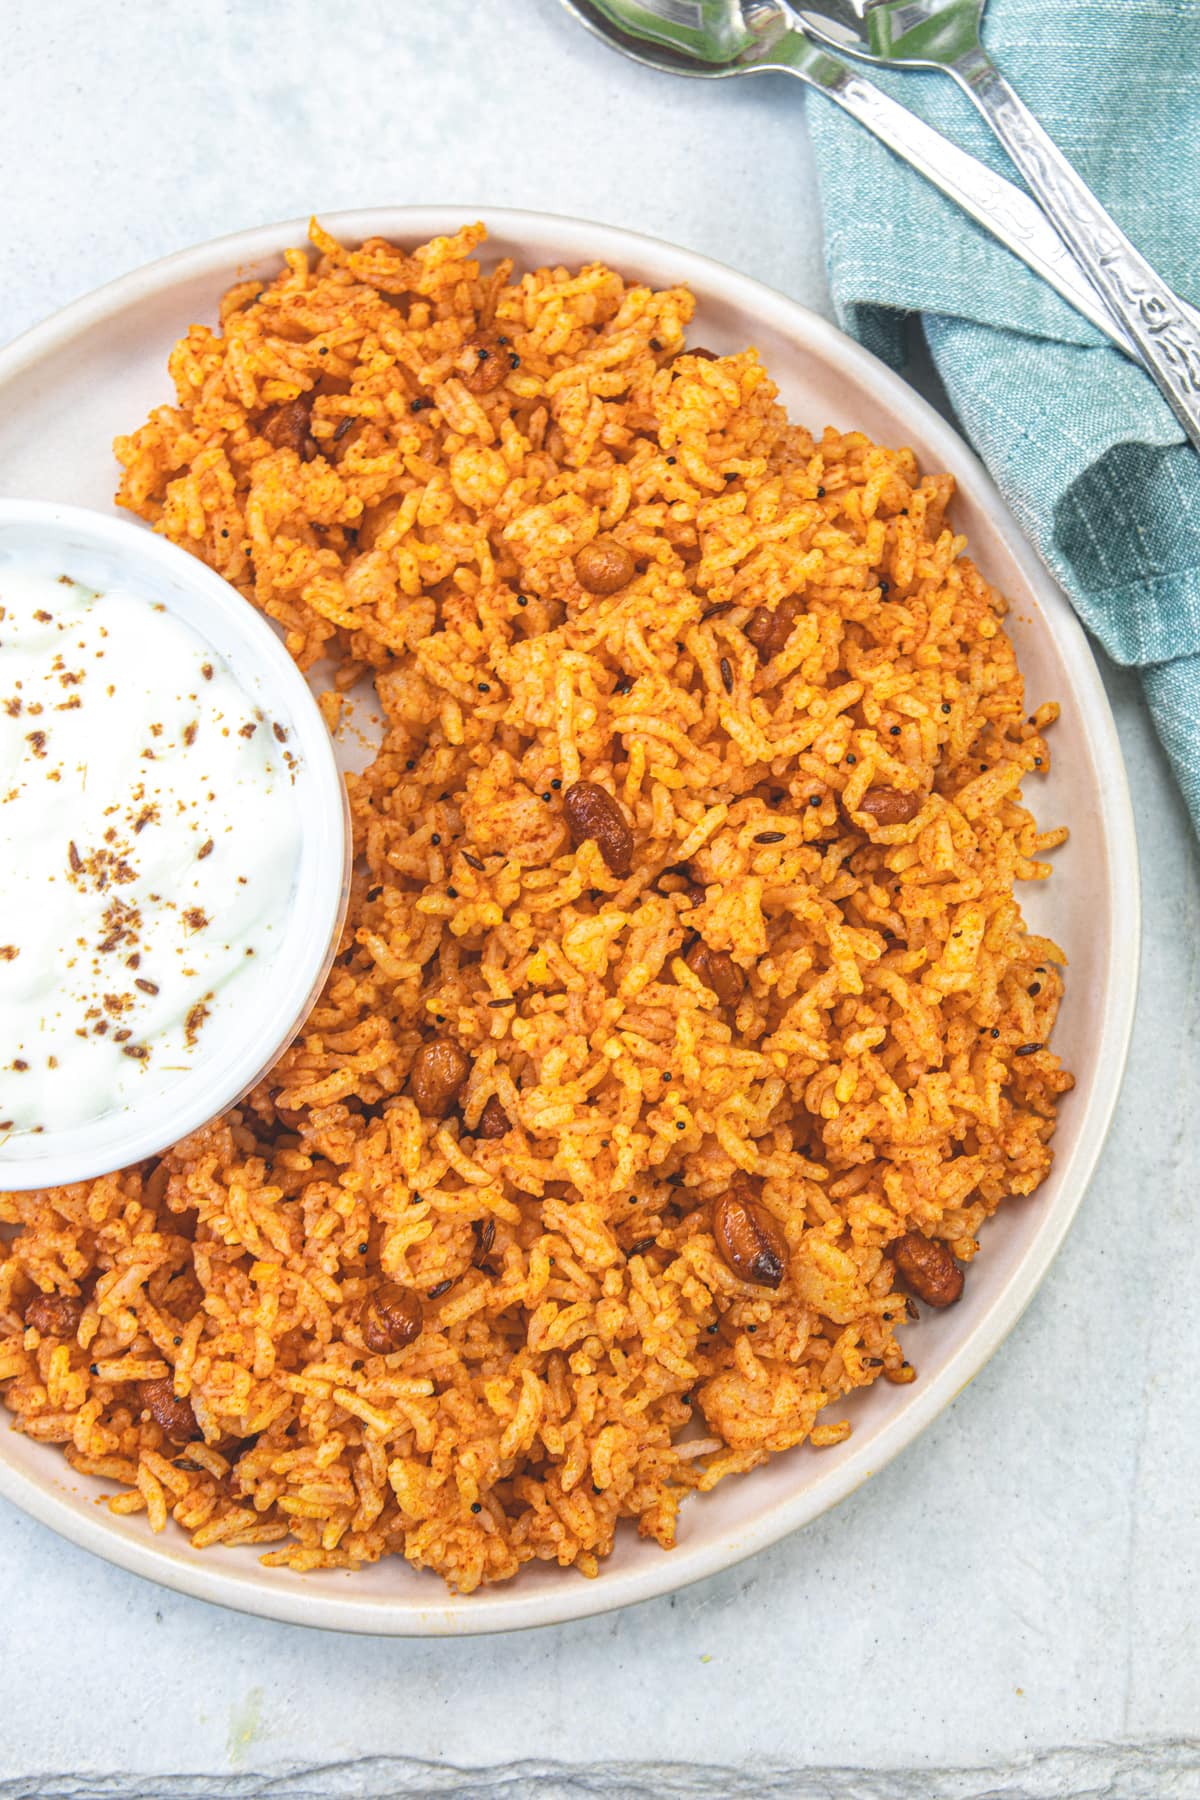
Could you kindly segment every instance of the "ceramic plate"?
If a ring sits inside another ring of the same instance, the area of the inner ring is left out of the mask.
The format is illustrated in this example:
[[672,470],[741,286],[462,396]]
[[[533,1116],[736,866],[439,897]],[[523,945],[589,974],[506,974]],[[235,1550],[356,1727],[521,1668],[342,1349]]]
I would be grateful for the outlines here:
[[[1025,542],[980,464],[948,425],[899,378],[827,323],[783,296],[696,254],[610,227],[543,215],[489,210],[489,257],[514,256],[519,267],[596,260],[657,285],[688,284],[699,302],[693,338],[721,351],[757,346],[795,418],[813,427],[861,428],[879,442],[911,445],[925,470],[951,470],[960,487],[954,518],[984,573],[1013,603],[1011,623],[1031,703],[1055,697],[1063,704],[1050,777],[1027,785],[1041,821],[1070,823],[1071,842],[1055,854],[1053,880],[1022,892],[1026,917],[1066,948],[1071,968],[1053,1045],[1078,1078],[1062,1106],[1053,1173],[1033,1198],[1008,1203],[988,1226],[962,1304],[939,1316],[926,1315],[906,1340],[920,1377],[905,1389],[879,1383],[850,1401],[853,1435],[829,1450],[801,1447],[684,1505],[677,1547],[667,1554],[626,1529],[595,1581],[558,1568],[529,1567],[512,1583],[459,1599],[397,1558],[356,1572],[299,1573],[262,1567],[252,1549],[195,1551],[174,1525],[156,1538],[143,1517],[117,1518],[95,1503],[103,1484],[75,1476],[57,1451],[0,1428],[0,1493],[58,1532],[115,1563],[194,1596],[286,1621],[380,1634],[473,1634],[562,1621],[641,1601],[714,1573],[778,1540],[849,1494],[912,1441],[981,1368],[1025,1309],[1063,1240],[1103,1146],[1125,1064],[1135,998],[1139,933],[1137,851],[1127,784],[1110,710],[1088,645],[1074,615]],[[192,321],[215,321],[219,296],[235,276],[276,272],[283,249],[306,241],[305,223],[293,222],[239,234],[158,262],[77,302],[0,353],[0,494],[110,508],[117,477],[110,441],[172,396],[166,370],[168,350]],[[377,233],[414,244],[475,217],[471,209],[389,208],[324,218],[325,226],[346,242]]]

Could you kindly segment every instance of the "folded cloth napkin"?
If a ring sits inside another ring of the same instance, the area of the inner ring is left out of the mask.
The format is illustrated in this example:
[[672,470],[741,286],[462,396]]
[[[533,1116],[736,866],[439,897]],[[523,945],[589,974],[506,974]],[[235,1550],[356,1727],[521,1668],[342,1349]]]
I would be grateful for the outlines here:
[[[837,109],[813,98],[807,107],[824,209],[827,258],[835,304],[843,326],[894,367],[904,361],[906,315],[919,314],[930,351],[959,420],[1024,529],[1096,638],[1117,662],[1138,667],[1155,724],[1200,831],[1200,462],[1152,382],[1025,266]],[[1197,0],[989,0],[984,38],[997,61],[1127,234],[1181,295],[1200,303],[1200,5]],[[992,167],[1019,180],[988,128],[946,75],[878,72],[879,84]]]

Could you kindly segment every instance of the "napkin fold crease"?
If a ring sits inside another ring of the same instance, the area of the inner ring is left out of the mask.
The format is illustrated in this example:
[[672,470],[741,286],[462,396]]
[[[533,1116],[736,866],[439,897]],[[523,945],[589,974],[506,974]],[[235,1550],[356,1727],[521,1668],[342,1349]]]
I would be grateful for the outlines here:
[[[991,237],[852,122],[813,96],[807,109],[821,189],[830,280],[840,323],[895,368],[905,362],[909,319],[918,314],[929,350],[961,426],[1084,623],[1115,661],[1139,669],[1152,715],[1196,826],[1200,831],[1200,462],[1150,378]],[[1200,7],[1195,0],[989,0],[984,38],[1002,68],[1135,243],[1184,297],[1200,302]],[[878,71],[879,84],[990,166],[1015,178],[1002,149],[948,76]]]

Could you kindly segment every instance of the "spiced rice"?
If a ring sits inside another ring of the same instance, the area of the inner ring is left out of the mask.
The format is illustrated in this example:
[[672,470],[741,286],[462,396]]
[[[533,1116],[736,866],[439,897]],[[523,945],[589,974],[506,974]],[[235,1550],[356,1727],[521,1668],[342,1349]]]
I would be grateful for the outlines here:
[[850,1430],[839,1402],[876,1380],[911,1381],[922,1327],[905,1321],[925,1254],[967,1285],[981,1225],[1007,1196],[1031,1194],[1048,1172],[1056,1099],[1072,1083],[1047,1045],[1061,991],[1061,952],[1023,927],[1014,884],[1044,878],[1061,830],[1040,833],[1019,792],[1023,777],[1049,766],[1050,703],[1028,716],[1001,600],[972,565],[948,517],[953,481],[861,436],[790,425],[754,352],[714,358],[685,347],[694,301],[683,288],[655,293],[603,267],[484,271],[478,225],[409,252],[378,239],[349,250],[316,228],[276,280],[242,282],[224,297],[219,330],[193,325],[170,357],[177,398],[119,444],[122,503],[210,564],[277,622],[302,669],[332,658],[329,722],[354,684],[373,679],[386,734],[373,764],[350,782],[359,866],[340,955],[300,1039],[245,1103],[152,1164],[68,1188],[1,1201],[0,1391],[19,1426],[116,1490],[109,1505],[304,1570],[401,1554],[465,1592],[541,1558],[595,1574],[621,1519],[669,1547],[683,1498],[794,1446],[836,1444]]

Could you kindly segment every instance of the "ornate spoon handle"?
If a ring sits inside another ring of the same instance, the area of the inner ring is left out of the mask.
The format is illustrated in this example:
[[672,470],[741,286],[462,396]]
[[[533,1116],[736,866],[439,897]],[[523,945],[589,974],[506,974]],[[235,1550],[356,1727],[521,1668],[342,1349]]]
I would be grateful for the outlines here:
[[1079,261],[1116,320],[1122,325],[1193,445],[1200,450],[1200,331],[1170,288],[1130,242],[982,49],[972,49],[947,66],[987,119],[1064,241]]
[[[962,150],[867,79],[830,57],[816,55],[806,46],[802,74],[965,211],[1135,361],[1141,361],[1141,353],[1121,324],[1114,318],[1039,205],[1025,191]],[[784,53],[777,47],[775,56],[784,63]]]

